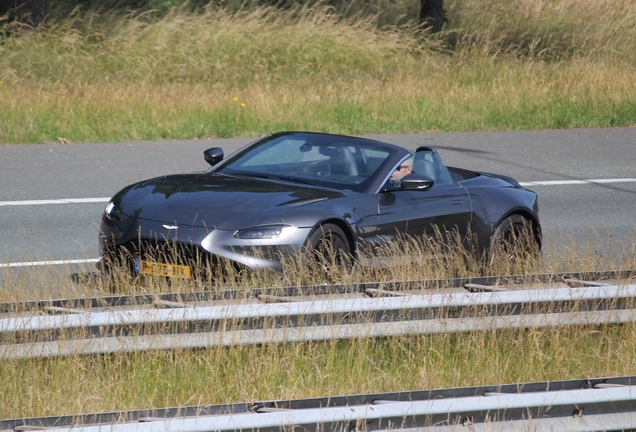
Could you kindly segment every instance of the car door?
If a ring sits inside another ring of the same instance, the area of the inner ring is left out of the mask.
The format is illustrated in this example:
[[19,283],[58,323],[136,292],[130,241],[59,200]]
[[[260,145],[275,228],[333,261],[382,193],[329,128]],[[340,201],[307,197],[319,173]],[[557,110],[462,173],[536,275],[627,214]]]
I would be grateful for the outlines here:
[[381,190],[378,194],[378,224],[373,241],[376,245],[383,244],[403,235],[418,237],[425,235],[431,238],[436,238],[441,235],[443,240],[448,240],[448,233],[458,233],[462,241],[465,241],[472,218],[472,203],[466,189],[452,180],[447,168],[435,150],[428,147],[420,147],[416,152],[413,159],[413,173],[427,177],[434,181],[433,186],[429,189],[406,189],[399,186]]
[[420,236],[424,234],[430,237],[435,237],[438,231],[442,233],[458,230],[463,241],[471,223],[472,205],[467,192],[463,187],[455,183],[445,185],[435,186],[428,190],[398,190],[379,192],[378,197],[379,219],[374,241],[379,242],[391,240],[402,234],[406,234],[410,236]]

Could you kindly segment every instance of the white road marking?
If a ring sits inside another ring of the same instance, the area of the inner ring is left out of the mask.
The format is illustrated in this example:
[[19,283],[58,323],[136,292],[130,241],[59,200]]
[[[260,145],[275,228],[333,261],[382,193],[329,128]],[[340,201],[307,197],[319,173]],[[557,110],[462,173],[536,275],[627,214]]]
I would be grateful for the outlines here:
[[36,200],[12,201],[0,201],[0,207],[5,206],[15,206],[38,205],[63,204],[70,204],[97,203],[106,202],[110,201],[110,198],[69,198],[65,199]]
[[[95,203],[105,203],[111,200],[109,197],[99,197],[97,198],[71,198],[59,199],[37,200],[7,201],[0,201],[0,207],[7,206],[49,205],[56,204],[72,204]],[[573,180],[532,181],[526,182],[520,182],[521,186],[554,186],[569,185],[592,184],[603,184],[636,182],[636,178],[610,178],[608,179],[595,179]]]
[[[542,181],[520,182],[521,186],[557,186],[565,185],[598,184],[625,183],[636,182],[636,178],[611,178],[609,179],[564,180]],[[70,204],[97,203],[108,202],[111,198],[69,198],[65,199],[35,200],[13,201],[0,201],[0,207],[7,206],[48,205],[53,204]],[[0,268],[7,268],[37,266],[78,264],[95,263],[100,260],[96,258],[94,259],[79,259],[25,262],[0,263]]]
[[540,185],[551,186],[568,185],[572,185],[587,184],[588,182],[584,180],[558,180],[556,181],[546,181],[524,182],[520,182],[520,186],[535,186]]
[[565,180],[543,181],[524,182],[520,182],[521,186],[551,186],[568,185],[591,184],[600,184],[621,183],[636,182],[636,178],[614,178],[612,179],[597,179],[575,180]]
[[632,178],[624,178],[622,179],[594,179],[588,180],[588,182],[595,183],[599,183],[603,184],[606,183],[615,183],[632,182],[636,182],[636,179]]
[[37,266],[60,265],[76,264],[97,263],[100,259],[96,258],[94,259],[76,259],[62,260],[40,261],[22,262],[4,263],[0,263],[0,268],[7,268],[22,267]]

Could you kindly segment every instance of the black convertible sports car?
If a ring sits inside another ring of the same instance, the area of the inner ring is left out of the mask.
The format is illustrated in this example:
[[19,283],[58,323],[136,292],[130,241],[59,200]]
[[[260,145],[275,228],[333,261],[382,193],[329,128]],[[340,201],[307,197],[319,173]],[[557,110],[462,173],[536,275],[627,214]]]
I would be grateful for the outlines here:
[[[280,132],[255,141],[225,159],[221,148],[212,148],[203,153],[211,167],[206,172],[158,177],[128,186],[114,196],[103,212],[99,244],[103,258],[100,266],[107,270],[113,259],[124,260],[135,272],[188,279],[206,265],[223,262],[255,269],[280,267],[282,257],[292,257],[307,251],[324,254],[328,249],[338,259],[357,258],[364,249],[376,254],[388,249],[380,246],[401,236],[434,236],[440,232],[453,232],[465,242],[474,241],[481,258],[491,256],[495,248],[509,241],[516,247],[528,247],[514,240],[525,230],[531,231],[532,247],[540,248],[541,234],[536,194],[509,177],[445,166],[436,149],[421,146],[414,154],[398,146],[362,138],[307,132]],[[412,171],[397,181],[393,172]]]

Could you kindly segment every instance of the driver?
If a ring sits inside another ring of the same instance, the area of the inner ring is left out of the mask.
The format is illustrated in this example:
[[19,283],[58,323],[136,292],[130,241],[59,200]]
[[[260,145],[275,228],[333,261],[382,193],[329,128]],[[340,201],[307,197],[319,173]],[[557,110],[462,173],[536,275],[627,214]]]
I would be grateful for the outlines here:
[[389,180],[390,180],[391,185],[399,185],[402,178],[407,175],[413,173],[413,158],[411,157],[401,163],[391,175]]

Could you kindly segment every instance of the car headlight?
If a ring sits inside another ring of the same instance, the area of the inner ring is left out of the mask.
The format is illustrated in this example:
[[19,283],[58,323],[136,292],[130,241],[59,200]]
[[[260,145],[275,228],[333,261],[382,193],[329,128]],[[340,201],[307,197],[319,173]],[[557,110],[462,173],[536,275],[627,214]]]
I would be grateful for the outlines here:
[[123,214],[119,208],[111,201],[107,204],[107,205],[104,210],[104,217],[114,222],[118,222],[122,221],[123,215]]
[[238,230],[234,233],[234,237],[239,239],[258,240],[273,239],[279,237],[285,233],[296,229],[297,228],[287,225],[270,225],[266,226],[256,227]]

